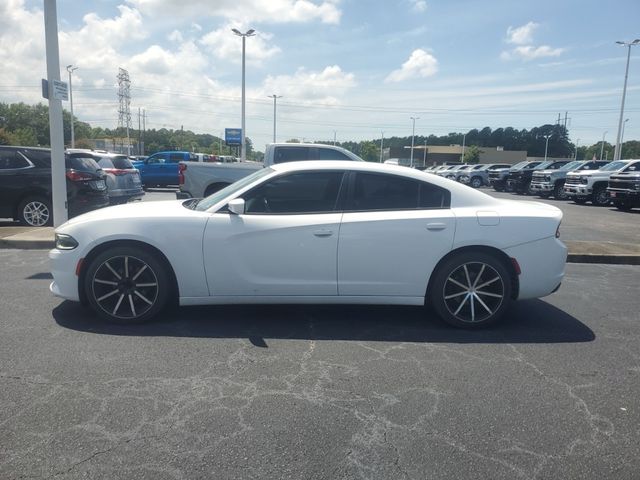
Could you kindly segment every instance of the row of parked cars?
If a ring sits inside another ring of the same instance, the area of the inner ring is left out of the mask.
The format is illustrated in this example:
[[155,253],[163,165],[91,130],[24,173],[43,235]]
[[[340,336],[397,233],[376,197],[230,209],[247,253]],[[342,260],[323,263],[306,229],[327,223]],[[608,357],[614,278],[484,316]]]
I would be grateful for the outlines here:
[[455,165],[442,165],[426,170],[438,175],[467,184],[473,187],[490,186],[499,192],[506,191],[522,194],[537,195],[544,198],[554,197],[559,200],[570,199],[579,204],[590,202],[595,205],[604,206],[611,204],[621,210],[629,210],[640,205],[640,160],[619,160],[615,161],[589,160],[562,160],[560,161],[524,161],[512,166],[503,164]]
[[[103,207],[141,199],[144,194],[140,173],[130,158],[126,155],[105,152],[68,149],[65,153],[65,169],[68,215],[72,217]],[[51,166],[51,149],[45,148],[10,146],[0,146],[0,218],[11,218],[29,226],[42,226],[51,225],[53,220]]]

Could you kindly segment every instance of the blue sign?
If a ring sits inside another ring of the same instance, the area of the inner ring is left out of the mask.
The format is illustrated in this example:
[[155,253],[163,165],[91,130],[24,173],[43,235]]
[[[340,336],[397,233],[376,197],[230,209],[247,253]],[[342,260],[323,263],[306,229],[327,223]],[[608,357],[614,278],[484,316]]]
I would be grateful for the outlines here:
[[232,146],[237,145],[241,145],[242,141],[242,129],[238,128],[225,128],[225,141],[227,145]]

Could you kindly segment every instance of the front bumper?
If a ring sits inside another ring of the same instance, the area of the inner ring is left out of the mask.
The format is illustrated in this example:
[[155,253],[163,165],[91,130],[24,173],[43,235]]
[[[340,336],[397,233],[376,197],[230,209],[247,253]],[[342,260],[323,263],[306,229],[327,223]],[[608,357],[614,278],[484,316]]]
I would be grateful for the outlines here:
[[53,295],[69,300],[75,301],[79,301],[78,278],[75,273],[76,267],[81,258],[80,254],[76,249],[72,250],[63,250],[53,249],[49,251],[49,257],[51,272],[54,280],[50,285],[50,290]]
[[543,182],[537,183],[533,183],[533,181],[530,185],[530,188],[532,192],[552,192],[554,189],[554,185],[551,183]]
[[608,192],[611,199],[615,201],[622,201],[631,203],[640,204],[640,191],[631,190],[611,189],[607,189]]
[[586,185],[566,185],[565,183],[564,190],[565,194],[571,197],[573,196],[582,197],[586,197],[592,195],[592,188]]

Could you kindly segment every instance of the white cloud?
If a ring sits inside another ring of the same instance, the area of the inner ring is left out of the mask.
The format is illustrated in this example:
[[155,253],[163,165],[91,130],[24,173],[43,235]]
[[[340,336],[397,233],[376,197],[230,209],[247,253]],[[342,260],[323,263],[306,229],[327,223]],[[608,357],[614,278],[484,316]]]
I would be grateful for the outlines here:
[[345,94],[349,89],[356,86],[355,76],[351,73],[346,73],[337,65],[325,67],[321,72],[308,71],[302,68],[298,69],[294,75],[268,76],[263,83],[262,91],[256,92],[257,97],[274,94],[283,95],[289,101],[300,103],[317,102],[329,104],[340,104],[339,98]]
[[188,16],[198,18],[203,16],[222,17],[243,23],[258,22],[286,23],[293,22],[301,23],[319,20],[323,23],[336,24],[340,22],[342,12],[337,6],[340,0],[268,0],[216,0],[215,5],[209,0],[126,0],[148,16],[164,16],[169,15]]
[[412,10],[416,12],[422,12],[426,11],[427,7],[427,4],[425,0],[410,0],[410,1],[412,5]]
[[566,50],[563,48],[553,48],[546,45],[542,45],[537,47],[531,46],[520,46],[508,52],[502,52],[501,57],[504,60],[509,60],[515,58],[519,58],[527,61],[540,58],[553,57],[558,57]]
[[507,37],[506,42],[511,44],[522,45],[531,44],[533,40],[533,33],[540,26],[536,23],[531,21],[526,24],[522,26],[514,28],[509,26],[507,30]]
[[415,49],[412,53],[408,60],[402,64],[401,68],[393,71],[386,77],[385,82],[398,82],[413,78],[425,78],[434,75],[438,70],[438,61],[433,55],[422,49]]
[[[237,63],[241,62],[242,46],[242,39],[231,32],[230,30],[236,26],[226,25],[216,30],[209,32],[200,39],[199,43],[204,46],[219,59],[230,61]],[[268,59],[281,52],[280,48],[274,45],[268,45],[266,41],[271,40],[272,36],[265,32],[257,32],[255,36],[248,37],[246,41],[246,62],[260,65],[263,61]],[[237,28],[242,31],[246,31],[246,28]]]

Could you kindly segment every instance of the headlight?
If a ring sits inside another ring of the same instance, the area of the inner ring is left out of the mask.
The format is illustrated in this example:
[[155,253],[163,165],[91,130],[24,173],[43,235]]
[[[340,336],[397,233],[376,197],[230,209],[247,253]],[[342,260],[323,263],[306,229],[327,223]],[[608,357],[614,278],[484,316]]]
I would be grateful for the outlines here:
[[78,243],[72,236],[64,234],[60,234],[56,233],[55,236],[55,248],[62,250],[71,250],[77,247]]
[[549,176],[545,176],[544,179],[544,181],[549,182],[551,181],[551,177]]
[[583,184],[587,184],[588,182],[588,177],[584,176],[581,176],[580,179],[580,183]]

